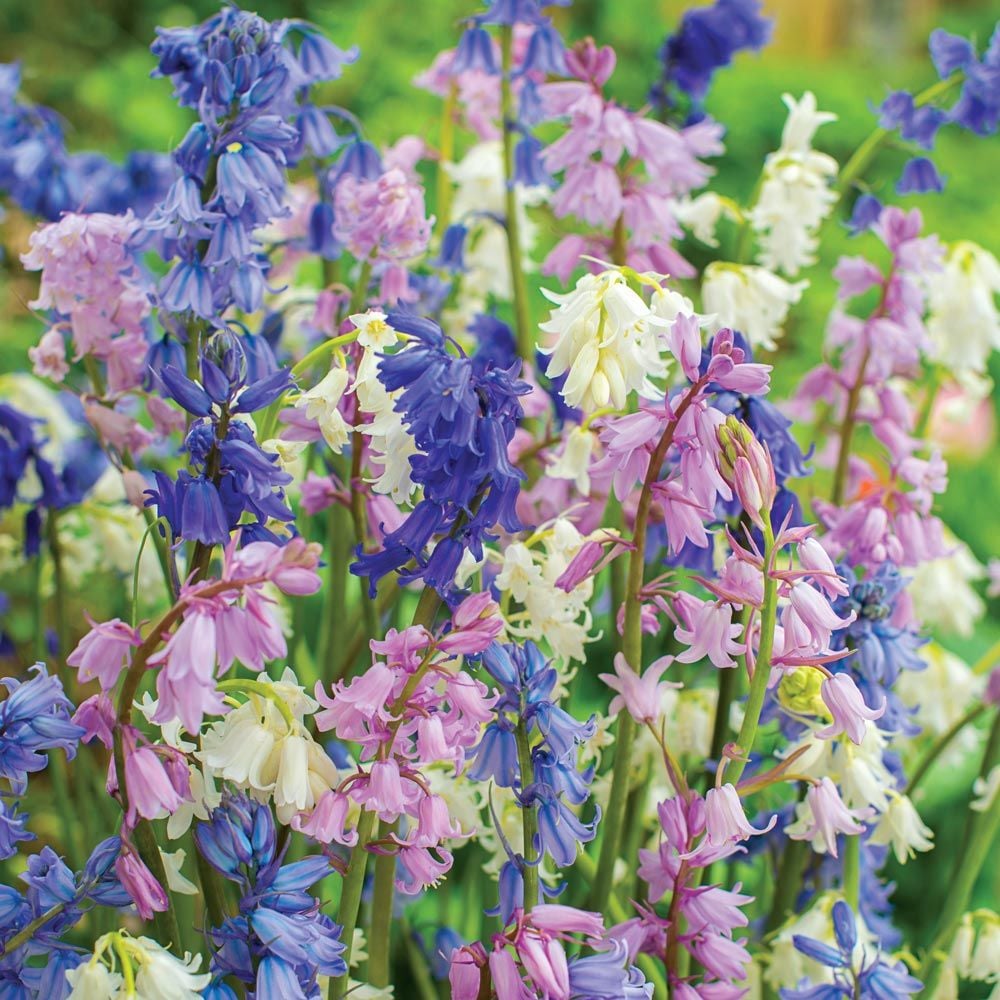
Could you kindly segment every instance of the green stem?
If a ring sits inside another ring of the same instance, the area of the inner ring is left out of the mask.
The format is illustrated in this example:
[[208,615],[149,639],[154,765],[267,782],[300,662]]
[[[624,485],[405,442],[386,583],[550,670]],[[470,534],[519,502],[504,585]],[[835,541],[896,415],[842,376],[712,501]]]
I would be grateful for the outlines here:
[[[652,487],[659,477],[677,425],[702,388],[704,380],[700,380],[688,390],[662,434],[652,454],[636,510],[633,534],[634,549],[630,552],[624,602],[625,608],[622,650],[626,662],[637,674],[642,672],[642,651],[641,592],[644,580],[646,536],[649,516],[653,498]],[[636,723],[626,711],[618,714],[618,722],[611,788],[603,823],[604,831],[596,876],[593,882],[590,900],[593,909],[606,909],[610,895],[614,865],[618,855],[628,798],[632,753],[637,731]]]
[[350,522],[346,508],[336,502],[327,512],[326,556],[329,566],[327,585],[326,605],[320,626],[321,632],[317,650],[317,661],[324,683],[331,683],[335,678],[335,624],[343,620],[346,604],[348,565],[350,557]]
[[800,840],[788,840],[784,849],[777,874],[771,908],[767,919],[766,928],[768,932],[775,930],[783,924],[789,914],[793,912],[796,899],[802,888],[802,877],[808,851],[808,842]]
[[534,356],[535,342],[531,327],[524,266],[521,256],[521,242],[515,179],[515,157],[513,124],[516,120],[511,83],[513,31],[512,25],[502,25],[500,29],[500,41],[502,56],[501,89],[501,107],[504,175],[505,189],[505,227],[518,349],[525,365],[531,365]]
[[260,681],[240,678],[217,681],[217,689],[222,692],[251,693],[272,702],[279,711],[290,732],[294,732],[297,726],[296,720],[289,706],[279,694],[273,685]]
[[211,927],[216,928],[221,927],[227,917],[227,909],[225,899],[225,887],[219,874],[203,857],[196,848],[194,852],[197,872],[202,891],[207,916]]
[[[523,856],[525,864],[522,870],[524,894],[523,912],[529,913],[538,901],[539,881],[537,859],[535,852],[535,842],[538,830],[535,804],[521,802],[523,838]],[[526,722],[522,720],[517,724],[516,739],[521,791],[522,795],[534,782],[534,771]]]
[[347,994],[354,934],[357,924],[369,852],[367,847],[372,835],[376,816],[374,812],[363,811],[357,827],[358,843],[352,848],[346,876],[344,878],[337,922],[342,926],[341,939],[344,945],[342,956],[349,970],[339,977],[329,979],[328,1000],[341,1000]]
[[998,640],[972,665],[972,671],[974,675],[981,675],[992,671],[993,667],[997,665],[1000,660],[1000,640]]
[[948,729],[936,739],[914,770],[905,790],[905,794],[911,798],[921,781],[926,775],[935,761],[962,730],[985,712],[987,706],[983,703],[977,703]]
[[842,891],[846,902],[856,912],[859,904],[860,888],[860,836],[847,836],[845,840],[843,851],[842,870]]
[[[979,874],[989,858],[993,843],[1000,828],[1000,795],[997,795],[988,809],[982,813],[969,810],[962,848],[956,853],[954,870],[940,915],[934,940],[926,954],[918,976],[925,983],[921,997],[934,997],[945,960],[962,917],[968,906]],[[985,779],[1000,762],[1000,713],[996,713],[983,758],[980,776]]]
[[31,940],[36,932],[48,922],[61,914],[68,904],[63,902],[58,902],[32,921],[13,937],[8,940],[0,950],[0,958],[12,954]]
[[[395,853],[376,854],[374,865],[374,888],[370,926],[368,935],[369,955],[367,978],[370,985],[377,988],[387,987],[390,982],[390,950],[393,915],[394,887],[397,858]],[[379,821],[378,841],[388,840],[396,830],[399,821],[391,823]]]
[[[855,180],[862,175],[875,155],[891,134],[891,130],[879,127],[874,130],[861,144],[839,171],[835,188],[842,199]],[[963,82],[965,74],[959,71],[944,79],[937,82],[914,97],[914,107],[920,107],[926,105],[944,96],[950,91]]]
[[165,948],[171,949],[176,953],[184,953],[184,944],[168,884],[166,873],[155,834],[149,821],[140,819],[137,824],[133,833],[135,844],[142,861],[162,887],[167,901],[167,907],[165,911],[154,913],[153,920],[154,931],[157,939]]
[[772,572],[775,553],[775,540],[768,513],[764,514],[763,522],[764,552],[764,598],[761,616],[761,629],[758,650],[743,720],[736,740],[742,760],[731,760],[724,772],[723,778],[736,785],[741,777],[755,742],[771,669],[771,656],[773,647],[777,608],[777,582]]

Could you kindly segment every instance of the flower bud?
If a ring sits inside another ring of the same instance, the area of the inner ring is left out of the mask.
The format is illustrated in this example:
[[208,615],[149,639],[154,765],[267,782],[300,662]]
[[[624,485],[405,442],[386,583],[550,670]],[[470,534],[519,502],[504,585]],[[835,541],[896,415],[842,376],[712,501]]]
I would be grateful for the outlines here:
[[755,438],[748,426],[733,415],[729,415],[717,431],[719,450],[717,458],[720,474],[735,491],[742,505],[753,522],[763,529],[765,515],[769,515],[777,492],[777,486],[773,467],[767,447]]

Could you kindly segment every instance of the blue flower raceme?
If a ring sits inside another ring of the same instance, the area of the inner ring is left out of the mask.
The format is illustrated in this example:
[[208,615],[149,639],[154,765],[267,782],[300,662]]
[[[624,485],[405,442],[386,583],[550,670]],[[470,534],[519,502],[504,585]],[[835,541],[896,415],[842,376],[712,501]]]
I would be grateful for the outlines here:
[[[994,135],[1000,122],[1000,24],[998,24],[982,57],[977,56],[975,46],[967,39],[937,28],[929,38],[929,50],[933,63],[942,81],[955,79],[959,86],[959,98],[948,108],[919,101],[906,91],[893,91],[879,105],[879,127],[898,132],[903,140],[915,143],[928,151],[932,150],[940,127],[952,124],[981,136]],[[896,189],[899,194],[943,191],[944,182],[931,159],[926,156],[917,156],[907,161]]]
[[911,623],[898,624],[897,605],[908,581],[892,563],[885,563],[873,574],[859,581],[852,567],[842,566],[837,569],[844,580],[854,581],[849,596],[834,599],[833,608],[841,617],[852,611],[858,616],[850,625],[834,634],[830,647],[835,650],[850,649],[853,654],[831,666],[835,670],[851,670],[869,706],[886,699],[886,712],[876,724],[885,731],[914,733],[919,731],[910,717],[912,713],[893,690],[897,678],[902,670],[922,670],[926,665],[917,652],[926,641]]
[[[389,392],[401,391],[395,406],[421,452],[411,458],[412,480],[423,488],[423,498],[398,529],[386,535],[380,552],[360,555],[350,571],[369,578],[373,595],[380,578],[396,570],[404,580],[422,579],[448,598],[457,593],[453,580],[466,550],[480,559],[484,542],[497,522],[507,531],[522,530],[514,507],[524,474],[512,465],[506,450],[522,414],[518,397],[530,391],[528,385],[516,378],[513,370],[496,367],[488,358],[457,356],[448,349],[448,340],[435,322],[396,310],[387,316],[391,327],[414,339],[405,349],[381,359],[378,378]],[[428,556],[425,551],[435,537],[442,536]]]
[[914,994],[923,988],[923,984],[912,976],[902,962],[892,963],[878,952],[872,957],[866,948],[859,960],[854,955],[857,942],[857,927],[854,914],[846,902],[838,901],[833,908],[833,919],[836,947],[801,935],[795,935],[793,941],[797,950],[819,964],[833,970],[834,983],[811,986],[806,982],[800,983],[797,989],[780,989],[781,1000],[835,1000],[854,997],[864,1000],[897,1000]]
[[249,426],[239,415],[255,412],[277,401],[291,384],[289,370],[274,367],[259,356],[253,361],[260,379],[248,384],[250,361],[246,348],[249,338],[226,331],[217,332],[207,343],[201,362],[201,383],[190,379],[170,363],[155,376],[167,395],[195,417],[185,440],[191,471],[180,470],[175,481],[159,470],[155,471],[156,488],[148,491],[149,501],[170,526],[172,536],[209,545],[227,543],[231,531],[240,525],[243,542],[280,539],[266,525],[270,519],[289,523],[294,517],[284,498],[283,488],[292,478],[279,467],[277,455],[262,450]]
[[[76,967],[86,957],[62,938],[78,924],[88,909],[96,905],[126,908],[131,900],[115,874],[114,863],[121,849],[121,840],[116,836],[102,841],[92,852],[83,870],[75,874],[48,845],[28,859],[27,870],[19,877],[26,887],[23,892],[13,886],[0,886],[0,996],[60,1000],[68,995],[69,987],[65,980],[65,972]],[[30,934],[24,942],[10,950],[12,939],[54,908],[58,908]]]
[[169,157],[161,154],[139,151],[130,154],[123,166],[118,166],[96,152],[69,154],[66,148],[62,121],[53,110],[18,99],[22,73],[19,64],[0,64],[0,197],[7,197],[24,211],[49,221],[56,221],[66,212],[96,212],[120,214],[131,208],[139,216],[144,216],[163,195],[173,178],[174,169]]
[[197,848],[210,865],[240,888],[239,913],[210,932],[216,948],[211,970],[221,978],[232,976],[254,989],[253,996],[261,1000],[272,997],[318,997],[317,976],[336,977],[346,972],[339,927],[320,911],[320,903],[306,890],[330,873],[330,865],[324,854],[283,865],[270,808],[240,795],[227,795],[206,823],[199,824],[194,832]]
[[651,90],[650,99],[660,109],[671,109],[678,103],[677,90],[690,98],[693,118],[700,118],[703,104],[716,70],[729,65],[737,52],[745,50],[760,50],[769,42],[774,22],[760,13],[761,0],[717,0],[710,6],[693,8],[684,13],[677,31],[666,39],[660,51],[662,75]]
[[307,98],[311,85],[336,78],[358,53],[341,51],[306,22],[294,20],[271,22],[232,6],[195,28],[161,29],[152,50],[159,61],[155,75],[171,78],[180,104],[197,109],[200,116],[174,154],[181,173],[147,224],[150,231],[162,240],[164,255],[177,261],[159,285],[163,308],[214,322],[233,304],[248,313],[261,308],[269,263],[254,232],[282,214],[287,169],[308,153],[322,157],[331,151],[330,128],[320,128],[326,119]]
[[[571,807],[579,807],[589,799],[594,767],[578,768],[579,746],[597,732],[595,716],[582,724],[559,706],[553,693],[560,677],[533,641],[522,646],[493,643],[483,655],[483,665],[500,687],[500,697],[495,707],[497,719],[489,724],[474,754],[475,763],[468,775],[474,780],[495,782],[498,786],[516,789],[519,807],[538,810],[538,836],[533,850],[549,856],[558,867],[573,865],[580,846],[593,840],[600,817],[600,807],[591,823],[583,823]],[[505,923],[523,900],[523,886],[519,871],[524,857],[512,857],[501,877],[500,913]],[[523,723],[529,739],[533,774],[529,783],[520,772],[515,728]]]

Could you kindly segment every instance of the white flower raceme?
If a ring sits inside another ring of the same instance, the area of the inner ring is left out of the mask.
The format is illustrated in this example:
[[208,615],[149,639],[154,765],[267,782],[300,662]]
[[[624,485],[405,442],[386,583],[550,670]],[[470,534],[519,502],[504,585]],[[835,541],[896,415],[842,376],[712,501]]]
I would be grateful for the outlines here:
[[993,254],[973,242],[961,241],[947,246],[943,269],[926,275],[929,311],[927,329],[937,360],[970,387],[988,388],[989,382],[985,379],[989,354],[1000,346],[1000,318],[995,299],[1000,292],[1000,263]]
[[354,428],[369,437],[371,463],[382,470],[372,482],[374,492],[390,495],[397,504],[407,503],[416,487],[411,478],[410,458],[419,451],[413,438],[403,423],[401,414],[393,408],[400,391],[390,394],[378,378],[379,355],[399,342],[399,334],[386,321],[386,315],[376,309],[353,315],[349,318],[359,332],[357,342],[364,350],[351,389],[357,396],[359,410],[365,419]]
[[556,338],[551,346],[540,350],[551,357],[546,370],[549,377],[567,376],[561,392],[567,403],[590,412],[610,405],[619,410],[624,410],[628,394],[635,391],[651,398],[662,396],[662,390],[650,380],[663,378],[667,370],[664,351],[667,322],[656,315],[639,294],[632,289],[621,271],[612,269],[596,275],[588,274],[581,277],[572,292],[560,294],[543,289],[543,294],[557,306],[540,328]]
[[338,408],[347,387],[349,379],[349,371],[339,366],[334,366],[317,385],[301,394],[296,404],[298,408],[303,408],[307,418],[317,421],[324,440],[334,453],[339,454],[350,438],[351,428]]
[[[933,641],[921,649],[921,656],[927,664],[926,669],[920,672],[902,671],[895,688],[904,703],[915,708],[915,720],[926,733],[943,734],[966,712],[985,687],[985,678],[977,676],[962,659]],[[954,741],[957,754],[968,751],[977,740],[976,732],[966,729]]]
[[968,969],[967,978],[974,980],[995,983],[1000,981],[1000,918],[991,910],[977,910],[973,916],[977,918],[978,932]]
[[949,555],[920,563],[913,572],[908,588],[916,617],[923,625],[964,637],[972,634],[973,627],[985,612],[984,602],[970,584],[986,577],[985,568],[975,557],[966,545],[950,536],[947,540],[954,549]]
[[[199,973],[202,957],[185,953],[183,959],[176,957],[155,941],[145,937],[133,938],[124,932],[116,931],[98,938],[92,958],[65,975],[72,988],[68,1000],[178,1000],[197,1000],[212,978],[209,972]],[[117,971],[112,971],[104,964],[109,960],[117,970],[123,962],[128,962],[135,990],[125,992],[123,976]]]
[[120,973],[112,971],[101,962],[92,959],[65,973],[66,980],[71,989],[67,1000],[112,1000],[121,996],[121,990],[124,980]]
[[933,847],[932,838],[934,833],[924,825],[908,796],[892,791],[888,806],[876,823],[869,838],[869,843],[875,845],[890,845],[898,861],[902,864],[914,856],[915,852],[930,851]]
[[311,809],[324,792],[337,786],[340,779],[335,765],[303,724],[304,716],[316,711],[318,704],[297,684],[294,674],[287,667],[280,682],[273,682],[262,672],[256,681],[273,688],[275,697],[284,702],[292,716],[291,726],[274,699],[251,692],[246,702],[212,725],[204,734],[202,750],[196,754],[217,776],[245,789],[262,802],[273,798],[279,821],[286,824],[298,813]]
[[520,542],[511,543],[503,553],[501,570],[494,584],[524,606],[524,610],[508,617],[508,633],[521,641],[531,639],[544,648],[548,648],[563,666],[572,661],[582,662],[585,657],[584,645],[595,637],[589,634],[593,623],[589,603],[593,593],[593,580],[588,578],[568,593],[554,585],[585,540],[572,522],[560,517],[541,533],[541,547],[530,547]]
[[759,243],[758,261],[766,267],[792,276],[815,261],[818,228],[838,199],[830,184],[839,167],[832,157],[812,149],[812,138],[820,125],[836,120],[835,114],[818,111],[815,96],[807,91],[798,102],[788,93],[782,98],[789,111],[779,149],[767,156],[763,172],[760,195],[749,215]]
[[798,302],[808,285],[806,281],[788,282],[766,268],[752,265],[740,265],[724,262],[712,262],[705,268],[702,289],[703,304],[706,311],[714,316],[718,327],[727,327],[743,332],[754,348],[773,350],[781,334],[790,306]]

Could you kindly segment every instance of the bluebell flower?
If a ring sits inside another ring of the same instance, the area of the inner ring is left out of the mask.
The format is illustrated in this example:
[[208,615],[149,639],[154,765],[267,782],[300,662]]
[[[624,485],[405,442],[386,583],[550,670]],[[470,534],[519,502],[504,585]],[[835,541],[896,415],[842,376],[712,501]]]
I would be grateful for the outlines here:
[[[596,717],[580,723],[556,704],[553,695],[559,676],[536,645],[530,641],[522,645],[492,643],[483,654],[482,665],[498,684],[495,720],[488,725],[479,744],[470,754],[474,760],[468,775],[474,780],[491,780],[501,787],[514,787],[520,807],[537,809],[538,823],[537,852],[548,854],[561,868],[573,864],[580,845],[594,839],[601,814],[598,807],[591,822],[583,822],[572,808],[584,805],[589,798],[594,767],[580,768],[577,761],[580,745],[596,733]],[[500,912],[505,922],[509,919],[518,898],[524,898],[520,872],[526,862],[522,856],[511,856],[510,867],[505,866],[500,883]],[[529,783],[524,780],[518,759],[515,730],[519,722],[525,726],[529,739],[533,774]]]
[[948,112],[949,119],[960,126],[983,136],[994,134],[1000,121],[1000,24],[998,24],[981,59],[977,59],[975,49],[969,41],[941,30],[932,33],[929,44],[931,55],[940,76],[944,78],[957,71],[962,71],[964,75],[959,99]]
[[568,967],[571,998],[583,1000],[651,1000],[654,988],[637,967],[628,965],[628,949],[619,942],[608,950],[585,956],[577,956],[571,959]]
[[29,774],[43,770],[48,764],[48,753],[58,749],[72,759],[84,730],[72,722],[70,717],[74,708],[64,692],[60,678],[48,674],[44,665],[39,663],[32,668],[34,675],[30,680],[20,681],[14,678],[1,678],[0,682],[7,690],[8,696],[0,705],[0,777],[7,779],[14,793],[20,795],[26,791]]
[[0,64],[0,197],[7,197],[27,213],[56,222],[65,211],[121,214],[131,208],[138,216],[143,217],[168,188],[175,170],[168,156],[142,151],[131,154],[124,165],[118,166],[97,153],[70,154],[66,150],[61,119],[50,109],[19,99],[20,67],[16,64]]
[[560,35],[550,22],[543,22],[536,27],[529,40],[527,49],[518,71],[519,74],[526,74],[532,71],[548,75],[563,76],[570,76],[566,60],[565,46]]
[[869,705],[876,705],[886,698],[886,712],[876,724],[887,731],[913,734],[919,731],[911,719],[912,711],[904,705],[892,688],[902,670],[922,670],[926,665],[917,652],[926,641],[912,628],[901,628],[891,624],[894,610],[907,582],[894,565],[887,562],[867,578],[859,580],[852,566],[842,566],[837,568],[843,578],[852,582],[849,596],[836,598],[832,605],[840,616],[854,610],[856,618],[849,626],[834,633],[831,642],[832,650],[852,649],[851,655],[831,665],[832,670],[850,670]]
[[525,129],[515,148],[515,182],[530,187],[544,186],[555,187],[555,179],[545,166],[541,155],[544,148],[539,140]]
[[312,857],[283,866],[271,809],[242,795],[226,795],[207,823],[197,825],[194,836],[197,849],[209,864],[240,887],[239,913],[210,932],[217,949],[212,960],[212,971],[221,977],[230,975],[255,988],[258,997],[314,997],[317,976],[339,976],[348,970],[341,956],[344,947],[339,938],[340,928],[319,910],[320,904],[307,890],[331,872],[325,856]]
[[851,236],[857,236],[873,227],[881,216],[883,206],[875,196],[868,194],[863,194],[858,197],[853,206],[851,218],[846,224]]
[[508,370],[518,363],[519,359],[516,340],[510,326],[491,313],[478,313],[468,327],[468,331],[477,339],[474,354],[476,359],[500,369]]
[[939,192],[944,190],[944,182],[938,173],[934,163],[926,157],[917,157],[909,160],[905,165],[901,176],[896,185],[896,193],[901,194]]
[[712,6],[695,8],[685,12],[676,31],[666,39],[660,51],[662,67],[661,77],[651,90],[650,99],[657,108],[670,108],[675,100],[671,92],[675,90],[682,92],[693,101],[694,118],[700,117],[700,110],[717,70],[730,64],[736,53],[745,50],[760,50],[770,41],[774,21],[762,15],[760,0],[717,0]]
[[493,40],[489,32],[473,23],[465,29],[458,42],[450,68],[450,72],[455,75],[471,71],[477,71],[493,75],[499,72],[493,48]]
[[[380,552],[361,554],[350,570],[357,575],[368,577],[373,595],[379,579],[395,569],[403,580],[423,579],[449,598],[457,596],[453,578],[464,551],[469,550],[478,558],[493,526],[499,522],[507,531],[522,530],[514,508],[524,474],[512,465],[506,451],[522,413],[518,397],[530,390],[526,383],[515,379],[513,369],[498,369],[488,359],[450,354],[447,340],[437,323],[410,313],[393,310],[387,320],[396,329],[415,338],[408,348],[384,357],[379,365],[379,379],[389,392],[399,392],[395,406],[421,452],[410,459],[413,481],[423,487],[423,499],[398,529],[385,536]],[[424,552],[434,535],[444,535],[429,555]]]
[[835,938],[835,946],[800,935],[792,936],[796,950],[833,971],[833,983],[810,986],[807,981],[799,984],[798,989],[780,989],[781,1000],[832,1000],[843,997],[857,997],[863,1000],[900,1000],[921,990],[924,985],[908,973],[903,963],[890,963],[877,951],[874,956],[866,949],[859,969],[854,962],[853,952],[857,942],[855,916],[849,905],[841,899],[834,904],[832,912]]
[[464,256],[464,246],[468,231],[467,227],[459,223],[453,223],[446,229],[441,241],[441,245],[438,255],[432,263],[437,267],[454,273],[465,271]]
[[16,845],[20,842],[33,840],[35,836],[26,828],[27,814],[18,813],[17,804],[9,805],[5,798],[0,797],[0,861],[9,859],[15,855],[19,849]]

